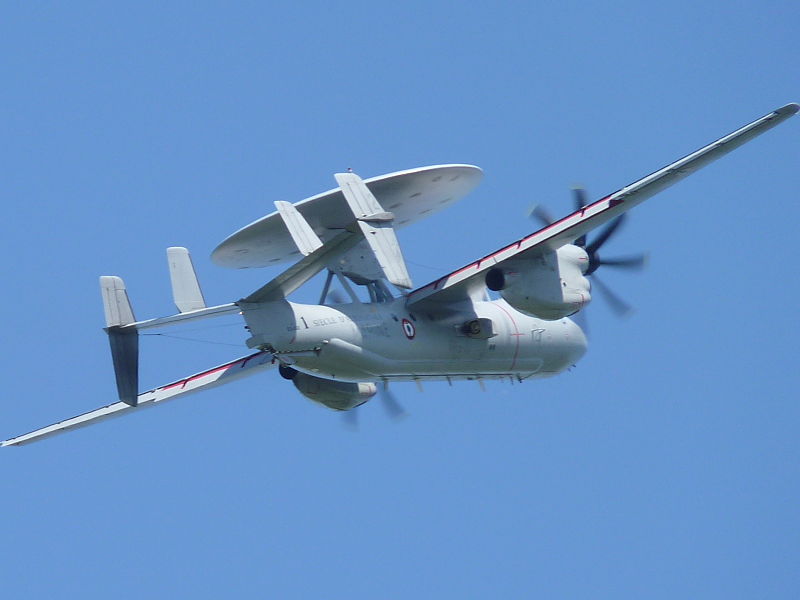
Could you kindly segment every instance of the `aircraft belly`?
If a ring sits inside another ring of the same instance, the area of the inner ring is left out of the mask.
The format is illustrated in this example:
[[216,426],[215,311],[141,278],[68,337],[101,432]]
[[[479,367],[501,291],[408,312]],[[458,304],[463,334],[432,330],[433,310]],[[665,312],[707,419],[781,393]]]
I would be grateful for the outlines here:
[[[573,364],[585,350],[585,339],[579,329],[568,318],[553,322],[543,321],[515,312],[504,301],[476,303],[468,315],[443,323],[418,315],[405,314],[394,307],[384,308],[371,305],[340,310],[347,312],[359,331],[358,337],[325,339],[317,356],[297,358],[297,367],[338,379],[361,380],[387,377],[400,379],[482,377],[517,375],[523,377],[539,374],[545,376],[559,372]],[[494,336],[483,339],[466,336],[457,324],[476,317],[491,319]]]
[[[549,375],[559,372],[573,364],[585,351],[585,339],[579,329],[569,320],[543,321],[517,312],[503,301],[473,302],[463,311],[438,319],[431,315],[406,312],[401,301],[384,304],[354,304],[331,306],[298,305],[288,302],[271,303],[243,310],[254,337],[247,343],[253,347],[270,349],[286,362],[308,373],[330,378],[353,381],[375,380],[383,378],[473,377]],[[490,324],[490,330],[481,335],[470,335],[464,324],[476,319]]]

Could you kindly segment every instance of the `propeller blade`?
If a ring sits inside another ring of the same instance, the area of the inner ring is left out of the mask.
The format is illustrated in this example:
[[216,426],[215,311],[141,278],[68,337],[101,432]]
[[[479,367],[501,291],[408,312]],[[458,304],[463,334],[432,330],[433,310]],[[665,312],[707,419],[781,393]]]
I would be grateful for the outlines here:
[[[576,212],[582,210],[588,203],[586,189],[580,186],[576,186],[572,188],[575,210]],[[575,245],[585,249],[587,240],[585,233],[574,241],[574,245]]]
[[328,293],[327,297],[331,300],[333,304],[343,304],[347,302],[344,296],[341,291],[337,289],[333,289]]
[[540,205],[534,205],[529,209],[528,214],[528,218],[534,218],[542,223],[545,227],[550,225],[556,221],[549,212],[544,208]]
[[593,283],[593,287],[596,287],[601,293],[611,308],[618,316],[623,317],[629,316],[634,311],[633,307],[623,300],[615,293],[595,275],[592,276]]
[[581,186],[576,186],[572,188],[575,207],[575,210],[578,211],[585,207],[588,203],[587,194],[586,189]]
[[570,316],[570,317],[580,328],[588,340],[589,337],[589,330],[590,332],[588,316],[584,309]]
[[344,426],[348,429],[352,431],[359,431],[359,407],[342,412],[342,422]]
[[390,390],[388,381],[384,381],[380,389],[379,394],[384,408],[391,419],[396,420],[406,416],[407,414],[392,392]]
[[603,259],[598,259],[598,265],[633,270],[640,270],[648,264],[649,260],[649,255],[645,253],[642,253],[637,255],[632,255],[614,258]]
[[596,252],[599,248],[603,246],[606,242],[624,222],[626,215],[624,214],[613,220],[603,229],[595,240],[585,248],[590,256]]
[[[382,385],[378,388],[379,390],[378,394],[382,405],[390,418],[395,421],[404,417],[408,414],[389,389],[388,381],[384,381]],[[358,431],[359,427],[359,412],[362,406],[360,406],[342,412],[342,422],[345,427],[353,431]]]

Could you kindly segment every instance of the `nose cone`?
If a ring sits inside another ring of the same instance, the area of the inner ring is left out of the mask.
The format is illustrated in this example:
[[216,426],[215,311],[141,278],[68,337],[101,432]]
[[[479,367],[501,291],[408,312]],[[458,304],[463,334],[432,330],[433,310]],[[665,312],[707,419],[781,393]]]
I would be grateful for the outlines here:
[[565,319],[566,328],[565,335],[568,345],[568,350],[570,358],[570,363],[574,364],[581,359],[588,349],[588,341],[584,332],[572,319]]

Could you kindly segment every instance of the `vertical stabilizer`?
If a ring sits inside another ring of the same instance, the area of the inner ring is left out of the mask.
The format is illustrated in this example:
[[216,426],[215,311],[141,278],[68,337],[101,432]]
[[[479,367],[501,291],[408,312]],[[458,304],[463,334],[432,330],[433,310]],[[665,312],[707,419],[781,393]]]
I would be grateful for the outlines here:
[[409,289],[413,287],[393,226],[394,213],[386,212],[361,178],[353,172],[334,174],[360,230],[373,253],[387,280],[398,287]]
[[298,249],[305,257],[322,246],[322,242],[305,219],[295,207],[293,204],[283,201],[275,201],[274,204]]
[[139,345],[138,332],[135,328],[127,328],[123,326],[136,322],[123,280],[115,276],[100,276],[101,293],[103,300],[105,316],[117,386],[120,400],[131,406],[137,406],[138,386],[138,349]]
[[167,253],[173,296],[176,306],[181,313],[207,308],[188,249],[183,247],[171,247],[167,249]]
[[135,320],[124,282],[120,277],[114,276],[101,276],[100,281],[101,291],[104,307],[106,323],[106,327],[120,326],[129,324],[135,322]]

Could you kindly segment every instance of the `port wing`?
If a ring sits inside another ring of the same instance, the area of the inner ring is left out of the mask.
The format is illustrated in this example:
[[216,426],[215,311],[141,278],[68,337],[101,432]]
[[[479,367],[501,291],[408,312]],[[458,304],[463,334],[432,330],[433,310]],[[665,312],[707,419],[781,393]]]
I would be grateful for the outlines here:
[[64,420],[19,436],[0,442],[0,446],[16,446],[38,441],[54,435],[109,419],[137,412],[145,408],[195,392],[235,381],[243,377],[261,372],[273,366],[273,359],[270,353],[259,352],[224,364],[143,393],[138,395],[136,404],[132,405],[122,401],[116,402],[69,419]]

